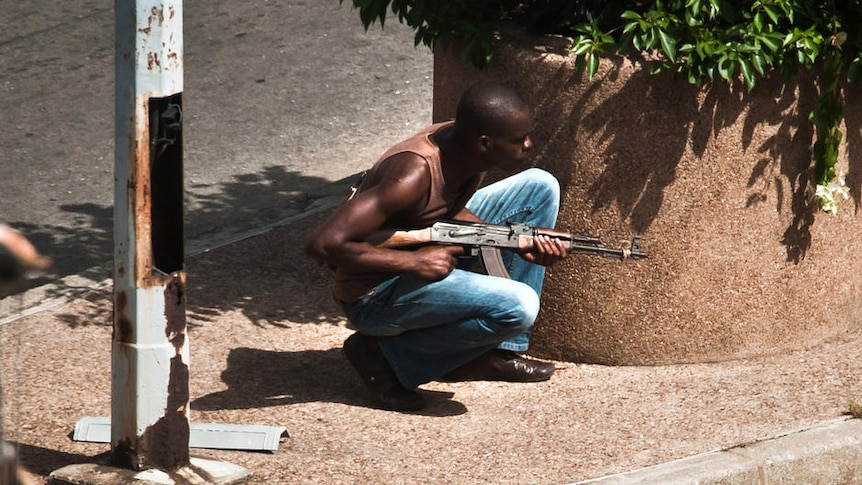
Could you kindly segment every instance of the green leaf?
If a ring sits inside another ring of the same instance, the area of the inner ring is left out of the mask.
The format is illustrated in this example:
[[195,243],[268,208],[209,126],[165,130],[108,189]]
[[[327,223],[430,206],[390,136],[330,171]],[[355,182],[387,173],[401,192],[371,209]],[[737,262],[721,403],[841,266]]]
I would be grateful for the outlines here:
[[578,56],[582,55],[588,52],[592,46],[592,42],[590,39],[580,38],[573,45],[570,49],[570,52],[575,55]]
[[676,62],[677,49],[676,48],[676,40],[666,32],[663,30],[657,30],[661,41],[662,49],[671,61]]
[[761,53],[755,53],[751,58],[751,62],[754,68],[761,76],[765,75],[767,64],[764,55]]
[[727,81],[731,81],[732,78],[735,71],[735,64],[726,54],[719,60],[717,68],[720,76]]
[[646,33],[652,30],[653,26],[650,22],[648,22],[645,20],[638,20],[638,25],[641,31],[645,33]]
[[775,52],[780,48],[782,44],[781,40],[773,36],[766,35],[757,38],[773,52]]
[[750,91],[754,88],[756,81],[756,77],[751,65],[746,59],[740,58],[738,62],[744,80],[749,91]]
[[656,33],[659,29],[652,29],[647,36],[645,48],[650,49],[654,49],[659,45],[660,41],[658,41]]
[[774,24],[778,24],[779,22],[779,16],[777,12],[770,6],[765,5],[764,4],[763,9],[770,18]]
[[687,10],[685,13],[685,23],[690,27],[695,27],[699,22],[697,18],[691,14],[691,12]]
[[809,37],[804,39],[803,43],[804,47],[804,51],[811,63],[815,62],[817,57],[819,53],[819,47],[818,42],[814,39]]
[[587,64],[588,62],[588,73],[589,79],[592,79],[598,70],[599,64],[599,60],[598,56],[592,54],[588,56]]

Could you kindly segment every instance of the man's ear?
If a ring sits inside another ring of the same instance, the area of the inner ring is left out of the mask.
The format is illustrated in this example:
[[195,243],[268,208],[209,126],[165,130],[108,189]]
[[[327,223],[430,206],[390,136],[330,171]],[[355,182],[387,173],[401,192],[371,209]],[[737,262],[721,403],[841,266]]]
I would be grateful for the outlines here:
[[487,152],[490,147],[491,143],[491,138],[487,135],[480,135],[477,140],[477,147],[480,152]]

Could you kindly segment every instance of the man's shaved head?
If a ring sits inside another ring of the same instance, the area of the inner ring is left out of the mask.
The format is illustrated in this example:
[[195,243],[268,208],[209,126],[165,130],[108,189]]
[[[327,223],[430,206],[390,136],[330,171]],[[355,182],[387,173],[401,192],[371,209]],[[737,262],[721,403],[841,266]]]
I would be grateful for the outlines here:
[[495,82],[483,82],[473,86],[464,93],[457,107],[455,120],[456,136],[462,140],[467,140],[483,135],[496,136],[509,121],[518,115],[528,111],[528,106],[520,96],[509,86]]

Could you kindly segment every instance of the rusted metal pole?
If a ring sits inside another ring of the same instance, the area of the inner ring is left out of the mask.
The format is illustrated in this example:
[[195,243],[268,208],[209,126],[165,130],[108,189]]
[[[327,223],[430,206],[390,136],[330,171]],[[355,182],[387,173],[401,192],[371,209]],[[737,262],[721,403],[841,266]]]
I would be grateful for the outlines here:
[[182,208],[182,123],[183,57],[182,0],[115,0],[116,30],[116,99],[114,237],[114,314],[112,348],[112,395],[111,444],[113,464],[123,468],[173,470],[189,465],[189,352],[185,316],[185,283]]

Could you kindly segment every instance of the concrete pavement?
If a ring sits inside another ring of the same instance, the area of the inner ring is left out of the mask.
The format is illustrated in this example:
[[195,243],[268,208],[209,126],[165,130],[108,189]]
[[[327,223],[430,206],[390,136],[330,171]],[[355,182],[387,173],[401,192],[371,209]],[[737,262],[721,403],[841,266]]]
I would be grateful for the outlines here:
[[829,421],[813,427],[752,443],[697,455],[634,471],[580,482],[575,485],[682,485],[689,484],[712,485],[829,484],[862,484],[862,420],[849,418]]
[[[559,362],[555,378],[545,383],[521,386],[501,383],[433,383],[422,387],[430,406],[420,414],[392,413],[371,408],[360,383],[340,353],[340,344],[350,332],[328,295],[325,270],[314,266],[295,247],[328,212],[327,208],[256,235],[194,255],[189,260],[189,321],[192,344],[192,419],[196,422],[283,425],[291,432],[278,451],[268,454],[193,449],[195,454],[242,467],[254,474],[248,483],[361,483],[554,484],[862,484],[862,421],[840,416],[862,389],[862,337],[856,336],[794,353],[733,362],[655,367],[609,367]],[[85,415],[106,415],[110,398],[110,288],[98,288],[80,297],[0,325],[0,358],[18,363],[6,378],[16,395],[8,396],[10,438],[21,445],[22,462],[41,481],[54,471],[58,483],[90,484],[107,445],[70,442],[67,435],[76,420]],[[62,388],[64,399],[58,402],[56,391]]]
[[[861,400],[859,336],[848,336],[848,342],[752,361],[652,369],[612,368],[566,363],[548,386],[519,387],[491,384],[434,384],[427,389],[436,399],[430,416],[404,416],[367,408],[358,385],[336,350],[348,331],[314,272],[289,248],[319,212],[326,211],[349,178],[389,145],[430,120],[431,58],[424,48],[413,50],[411,34],[395,24],[364,34],[354,12],[333,2],[186,2],[188,136],[187,159],[189,249],[195,372],[194,410],[200,419],[286,423],[293,435],[276,455],[214,454],[252,469],[257,483],[563,483],[594,477],[577,483],[606,484],[712,483],[719,484],[862,484],[862,431],[859,420],[839,418],[847,399]],[[36,280],[30,291],[0,301],[1,356],[11,385],[4,387],[8,429],[37,481],[64,464],[96,460],[105,446],[70,443],[65,435],[79,416],[106,412],[110,329],[110,214],[112,173],[111,3],[106,0],[87,0],[56,11],[49,2],[18,2],[6,9],[0,48],[4,134],[0,139],[6,157],[0,167],[0,218],[31,235],[39,247],[60,262],[54,273]],[[292,375],[234,378],[234,373],[259,367],[261,361]],[[521,458],[533,448],[510,447],[509,441],[537,443],[542,459]],[[762,365],[776,373],[770,379],[756,374]],[[507,443],[485,441],[489,429]],[[775,393],[761,391],[778,383]]]

